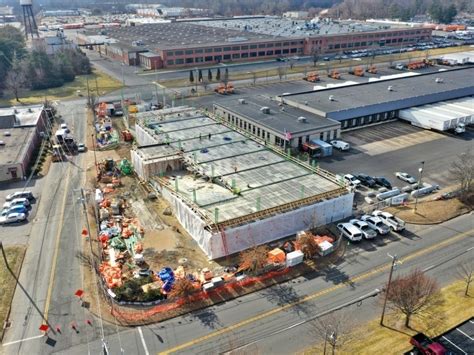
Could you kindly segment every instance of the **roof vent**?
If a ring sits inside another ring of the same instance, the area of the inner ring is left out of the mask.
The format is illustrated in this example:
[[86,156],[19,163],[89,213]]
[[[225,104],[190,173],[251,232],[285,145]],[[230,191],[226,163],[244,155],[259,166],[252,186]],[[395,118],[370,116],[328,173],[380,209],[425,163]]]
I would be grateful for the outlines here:
[[393,91],[393,86],[388,86],[387,90],[389,91]]
[[239,101],[238,102],[241,104],[246,104],[246,103],[245,99],[241,98],[237,100]]
[[306,105],[308,105],[308,101],[304,101],[304,105],[308,106]]
[[335,101],[335,99],[334,95],[330,95],[329,97],[329,101]]
[[270,112],[270,108],[265,106],[263,107],[262,108],[261,106],[260,111],[265,114],[269,114]]
[[438,77],[438,78],[435,79],[435,82],[438,83],[443,83],[443,79]]
[[301,116],[297,118],[298,122],[302,123],[306,123],[307,122],[307,118],[302,116]]
[[31,113],[33,112],[31,108],[28,108],[28,112]]

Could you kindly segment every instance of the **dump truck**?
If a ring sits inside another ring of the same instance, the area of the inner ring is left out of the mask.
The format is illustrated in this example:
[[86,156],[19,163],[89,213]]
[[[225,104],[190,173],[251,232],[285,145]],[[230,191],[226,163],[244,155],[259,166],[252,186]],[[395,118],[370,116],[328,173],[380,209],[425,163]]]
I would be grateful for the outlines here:
[[336,70],[332,70],[328,75],[328,77],[335,79],[339,79],[341,78],[340,73]]
[[443,355],[447,353],[447,352],[443,345],[431,339],[423,333],[419,333],[410,338],[410,344],[414,345],[414,346],[421,354],[428,355]]
[[225,84],[224,83],[220,83],[216,89],[214,91],[219,94],[223,95],[232,94],[234,93],[234,89],[233,84],[229,83]]
[[377,68],[373,65],[370,66],[370,67],[366,69],[367,72],[373,74],[377,74]]
[[364,76],[364,71],[362,67],[358,66],[359,67],[356,67],[352,70],[349,71],[349,74],[361,77]]
[[305,80],[309,82],[315,82],[320,81],[320,78],[318,73],[316,72],[311,72],[307,74],[306,77],[303,78],[303,80]]

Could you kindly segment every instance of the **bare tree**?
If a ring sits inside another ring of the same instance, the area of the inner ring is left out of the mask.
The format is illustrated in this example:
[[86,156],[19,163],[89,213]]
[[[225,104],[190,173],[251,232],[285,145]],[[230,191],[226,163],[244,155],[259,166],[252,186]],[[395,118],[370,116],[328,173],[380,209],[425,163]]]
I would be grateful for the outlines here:
[[389,307],[395,310],[399,311],[405,315],[405,327],[410,328],[410,320],[413,315],[417,315],[427,311],[431,307],[442,304],[443,300],[439,292],[439,287],[435,279],[428,276],[420,270],[417,269],[405,275],[399,276],[392,280],[390,287],[387,285],[385,289],[388,290],[387,299]]
[[319,59],[319,54],[317,50],[315,49],[317,48],[313,48],[311,55],[312,61],[313,62],[313,66],[316,67],[316,65]]
[[205,92],[206,91],[207,91],[209,85],[209,81],[208,80],[203,78],[201,81],[201,84]]
[[196,289],[193,284],[189,279],[185,278],[180,278],[182,279],[177,279],[170,293],[170,296],[178,298],[188,299],[189,296],[196,291]]
[[468,150],[458,156],[451,164],[450,173],[454,180],[460,184],[461,200],[469,202],[474,194],[474,186],[473,182],[474,176],[474,152],[472,148],[469,148]]
[[306,232],[298,238],[298,241],[301,247],[301,251],[304,253],[305,257],[310,259],[314,257],[318,252],[319,251],[319,247],[311,233]]
[[466,262],[459,266],[458,269],[458,273],[457,271],[458,276],[466,285],[465,292],[465,296],[468,296],[470,284],[474,281],[474,264],[471,260],[470,262]]
[[15,54],[12,60],[12,64],[10,69],[7,74],[5,80],[5,86],[14,96],[17,102],[20,102],[19,98],[20,92],[26,83],[26,79],[24,67],[20,61]]
[[257,274],[262,271],[266,264],[267,264],[268,250],[266,245],[256,246],[241,252],[240,257],[240,270],[247,270],[252,273]]
[[351,340],[350,335],[353,331],[353,324],[352,320],[354,319],[348,311],[344,310],[340,310],[328,314],[317,319],[310,324],[315,331],[314,333],[324,342],[324,348],[323,353],[326,354],[327,346],[329,345],[331,349],[331,353],[335,354],[336,349],[341,347],[349,341]]
[[278,75],[280,82],[285,74],[285,68],[283,66],[279,66],[277,69],[277,70]]
[[293,70],[295,63],[295,59],[290,59],[289,62],[290,70]]
[[252,73],[251,71],[252,79],[252,83],[254,87],[256,84],[257,78],[257,74],[254,70]]

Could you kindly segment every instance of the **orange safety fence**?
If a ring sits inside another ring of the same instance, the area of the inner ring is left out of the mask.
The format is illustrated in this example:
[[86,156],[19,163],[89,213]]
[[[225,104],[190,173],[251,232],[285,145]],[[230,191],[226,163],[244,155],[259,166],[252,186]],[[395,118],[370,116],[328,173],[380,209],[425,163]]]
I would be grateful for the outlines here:
[[[161,304],[156,305],[146,309],[128,308],[117,306],[111,306],[111,313],[114,317],[119,318],[123,321],[132,322],[145,322],[149,320],[149,318],[157,314],[171,311],[179,308],[186,304],[190,304],[208,299],[216,298],[223,301],[228,299],[235,298],[235,293],[236,289],[247,287],[259,282],[263,282],[272,278],[285,275],[290,271],[290,268],[285,268],[281,270],[268,272],[261,276],[247,277],[245,279],[228,283],[206,292],[202,291],[197,292],[185,298],[181,298],[173,300],[165,301]],[[222,297],[226,293],[230,296],[227,298]]]

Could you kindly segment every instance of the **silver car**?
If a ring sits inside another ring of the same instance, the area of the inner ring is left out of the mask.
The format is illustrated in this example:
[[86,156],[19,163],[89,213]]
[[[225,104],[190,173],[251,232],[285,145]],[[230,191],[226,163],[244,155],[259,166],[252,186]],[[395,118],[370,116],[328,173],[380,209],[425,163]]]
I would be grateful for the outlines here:
[[374,230],[378,233],[382,235],[388,234],[390,231],[390,227],[388,227],[380,217],[378,217],[367,215],[362,215],[361,220],[367,223],[370,228]]
[[362,221],[358,219],[351,219],[349,222],[358,228],[362,233],[365,239],[372,239],[376,237],[377,235],[377,231],[371,228],[370,227],[365,221]]

